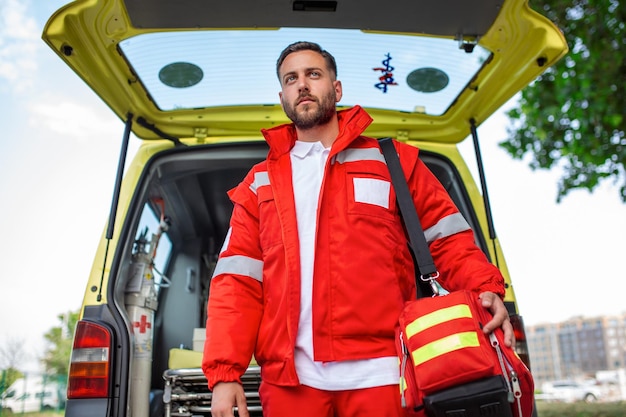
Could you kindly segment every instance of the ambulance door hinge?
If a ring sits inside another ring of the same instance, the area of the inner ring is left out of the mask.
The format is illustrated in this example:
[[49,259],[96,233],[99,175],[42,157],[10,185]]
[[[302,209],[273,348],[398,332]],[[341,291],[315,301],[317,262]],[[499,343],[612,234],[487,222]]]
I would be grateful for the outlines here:
[[409,131],[407,130],[398,130],[396,133],[396,140],[400,141],[401,142],[407,142],[409,139]]
[[197,143],[201,144],[205,144],[205,140],[208,135],[208,128],[204,127],[197,127],[195,128],[194,129],[194,136],[197,140]]

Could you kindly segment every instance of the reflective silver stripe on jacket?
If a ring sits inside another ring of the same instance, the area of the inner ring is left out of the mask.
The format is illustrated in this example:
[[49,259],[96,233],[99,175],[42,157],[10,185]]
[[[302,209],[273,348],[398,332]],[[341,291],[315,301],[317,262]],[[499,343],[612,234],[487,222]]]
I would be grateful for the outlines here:
[[263,283],[263,261],[249,257],[240,255],[223,257],[219,259],[213,274],[213,277],[223,274],[235,274],[249,277]]
[[426,239],[429,243],[441,238],[447,237],[470,229],[469,225],[461,213],[454,213],[443,218],[433,226],[423,231],[425,233]]
[[250,190],[255,194],[257,194],[257,191],[259,187],[266,185],[270,185],[269,177],[267,171],[264,171],[260,172],[256,172],[254,176],[254,181],[250,186]]
[[340,152],[334,157],[336,162],[341,163],[361,161],[378,161],[386,164],[384,157],[381,152],[379,148],[349,148],[345,150]]
[[228,231],[221,249],[220,252],[220,254],[226,250],[229,244],[232,232],[232,227],[229,227]]

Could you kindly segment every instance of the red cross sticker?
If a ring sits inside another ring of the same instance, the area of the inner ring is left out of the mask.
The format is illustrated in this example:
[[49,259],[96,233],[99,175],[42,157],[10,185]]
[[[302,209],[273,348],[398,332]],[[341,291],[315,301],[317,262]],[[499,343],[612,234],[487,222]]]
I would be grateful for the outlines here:
[[133,325],[135,328],[139,328],[139,333],[143,334],[144,332],[145,334],[147,329],[151,328],[151,323],[147,321],[147,317],[146,315],[142,315],[141,317],[141,321],[137,322],[134,322]]

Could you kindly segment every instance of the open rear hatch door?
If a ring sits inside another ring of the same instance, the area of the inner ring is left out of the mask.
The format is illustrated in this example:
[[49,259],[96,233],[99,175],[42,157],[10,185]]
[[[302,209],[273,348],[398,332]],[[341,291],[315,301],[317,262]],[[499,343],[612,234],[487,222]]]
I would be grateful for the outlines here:
[[300,40],[316,41],[336,56],[340,70],[338,76],[344,84],[343,107],[358,104],[367,109],[375,120],[367,133],[373,136],[453,143],[461,141],[470,134],[470,119],[479,125],[505,102],[561,57],[568,50],[563,36],[553,24],[530,9],[524,0],[479,0],[472,2],[461,0],[398,0],[383,2],[368,0],[307,1],[277,0],[248,0],[228,2],[154,0],[148,5],[140,0],[78,0],[59,10],[46,25],[42,38],[102,99],[124,121],[131,115],[133,133],[142,139],[169,138],[195,138],[201,141],[212,136],[258,135],[258,129],[287,121],[278,103],[278,85],[274,67],[278,53],[288,44]]

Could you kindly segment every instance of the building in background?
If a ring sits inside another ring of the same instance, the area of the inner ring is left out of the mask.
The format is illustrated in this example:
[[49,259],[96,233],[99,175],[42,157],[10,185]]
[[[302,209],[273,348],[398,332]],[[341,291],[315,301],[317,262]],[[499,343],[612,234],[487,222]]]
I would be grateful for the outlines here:
[[527,326],[526,330],[532,369],[537,388],[546,382],[564,380],[574,380],[581,381],[593,379],[605,384],[614,384],[618,386],[624,383],[619,376],[626,367],[626,313],[617,316],[587,317],[575,317],[560,323],[547,323],[531,326]]

